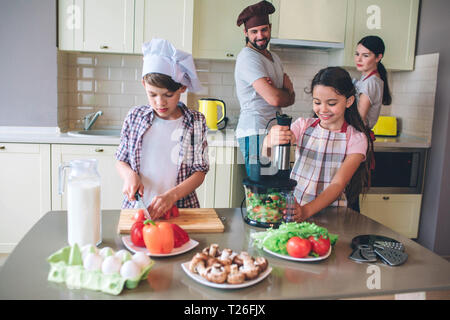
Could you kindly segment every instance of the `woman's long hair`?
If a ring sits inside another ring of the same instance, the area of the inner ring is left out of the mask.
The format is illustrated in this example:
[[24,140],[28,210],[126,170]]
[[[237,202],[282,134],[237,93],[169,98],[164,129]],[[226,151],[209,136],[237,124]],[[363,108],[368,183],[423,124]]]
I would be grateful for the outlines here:
[[[385,50],[385,46],[383,41],[380,37],[371,35],[372,36],[367,36],[361,39],[358,43],[362,45],[368,49],[372,52],[377,56],[380,54],[384,54]],[[392,99],[388,83],[387,72],[384,66],[380,60],[377,64],[377,70],[380,76],[384,83],[383,92],[382,105],[391,105]]]
[[356,94],[356,90],[349,74],[345,69],[338,67],[327,67],[319,71],[312,80],[309,93],[312,93],[315,86],[320,85],[331,87],[340,95],[344,95],[347,99],[352,96],[355,98],[353,104],[348,108],[346,108],[344,116],[346,122],[357,130],[361,132],[366,136],[368,143],[368,147],[366,151],[366,160],[362,162],[345,188],[345,192],[348,202],[349,203],[353,203],[361,193],[365,194],[370,186],[370,163],[373,153],[373,143],[370,137],[370,130],[364,123],[357,109]]

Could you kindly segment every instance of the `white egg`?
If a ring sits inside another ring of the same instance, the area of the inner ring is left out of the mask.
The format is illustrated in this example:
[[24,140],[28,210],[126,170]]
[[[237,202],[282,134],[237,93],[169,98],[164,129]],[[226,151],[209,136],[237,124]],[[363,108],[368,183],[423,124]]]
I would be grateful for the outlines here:
[[140,274],[141,270],[139,266],[134,262],[131,260],[127,260],[123,265],[120,270],[120,274],[123,278],[128,279],[133,279],[137,278]]
[[131,254],[126,250],[123,249],[118,251],[115,254],[116,257],[119,258],[122,263],[123,263],[131,259]]
[[101,249],[100,248],[99,254],[105,259],[106,257],[114,255],[114,251],[109,247],[105,247]]
[[82,256],[83,261],[89,253],[98,253],[98,249],[93,245],[91,244],[89,244],[84,246],[81,248]]
[[83,265],[86,270],[93,271],[101,270],[102,266],[103,258],[99,255],[95,253],[88,253],[85,258],[83,262]]
[[102,268],[101,269],[104,274],[111,274],[118,273],[120,272],[121,264],[122,266],[120,259],[114,256],[109,256],[105,258],[102,264]]
[[150,258],[144,253],[142,252],[138,252],[133,255],[132,260],[133,261],[142,269],[149,265],[151,262]]

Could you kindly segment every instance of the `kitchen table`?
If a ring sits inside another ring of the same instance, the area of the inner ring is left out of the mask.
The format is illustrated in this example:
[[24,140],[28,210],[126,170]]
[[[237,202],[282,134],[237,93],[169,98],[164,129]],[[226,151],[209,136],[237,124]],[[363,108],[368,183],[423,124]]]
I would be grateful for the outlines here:
[[[244,223],[239,209],[215,209],[225,224],[225,233],[190,234],[192,238],[200,242],[199,246],[187,253],[166,258],[153,258],[156,262],[146,281],[142,281],[136,289],[131,290],[125,289],[117,296],[81,289],[69,290],[66,285],[48,282],[47,278],[50,267],[46,259],[50,254],[67,245],[66,211],[49,212],[38,221],[15,248],[6,261],[0,272],[0,299],[196,299],[231,299],[235,300],[284,299],[333,299],[359,297],[423,291],[444,290],[450,289],[450,263],[429,250],[370,219],[349,209],[343,208],[327,208],[310,219],[317,224],[328,228],[329,232],[338,234],[339,238],[330,256],[325,261],[302,263],[281,259],[252,247],[250,235],[264,229],[251,227]],[[211,243],[218,243],[222,249],[228,247],[236,251],[246,250],[253,255],[264,255],[273,269],[268,277],[254,286],[233,290],[224,290],[204,286],[188,277],[182,269],[181,264],[191,259],[193,255]],[[377,234],[387,236],[400,241],[405,245],[409,258],[405,264],[395,267],[391,267],[380,262],[374,263],[358,263],[348,259],[351,252],[350,244],[353,237],[362,234]],[[116,250],[125,248],[116,231],[119,217],[119,210],[102,212],[102,225],[103,241],[100,247],[109,246]]]

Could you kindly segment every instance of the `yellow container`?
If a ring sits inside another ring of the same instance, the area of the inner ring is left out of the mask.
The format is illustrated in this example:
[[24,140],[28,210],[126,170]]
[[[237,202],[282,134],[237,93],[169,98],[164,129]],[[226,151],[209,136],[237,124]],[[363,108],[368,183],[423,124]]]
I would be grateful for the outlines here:
[[[217,99],[206,98],[198,100],[199,106],[199,110],[205,117],[207,126],[211,130],[218,130],[218,126],[217,126],[220,122],[224,120],[226,113],[226,109],[224,101]],[[219,119],[218,114],[217,108],[219,106],[221,105],[222,115]]]
[[377,123],[375,125],[372,130],[376,136],[397,136],[397,119],[396,117],[386,116],[380,116],[378,119]]

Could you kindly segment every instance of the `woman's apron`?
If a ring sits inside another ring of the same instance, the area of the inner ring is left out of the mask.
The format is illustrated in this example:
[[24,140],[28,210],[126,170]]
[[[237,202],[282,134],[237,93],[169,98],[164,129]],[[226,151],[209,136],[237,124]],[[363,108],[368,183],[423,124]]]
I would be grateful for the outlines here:
[[[300,205],[305,205],[313,200],[328,187],[343,162],[346,155],[347,143],[347,138],[346,133],[348,125],[345,120],[340,132],[334,132],[324,129],[319,125],[319,118],[312,125],[307,128],[297,149],[296,161],[291,173],[291,178],[297,180],[297,185],[294,192],[294,195]],[[344,191],[330,206],[347,206],[347,202]]]
[[[370,165],[370,170],[374,170],[375,168],[375,159],[373,151],[372,154]],[[364,81],[371,77],[373,75],[379,72],[376,70],[374,70],[365,77],[362,81]],[[376,139],[374,133],[372,129],[370,129],[370,137],[373,143]]]

